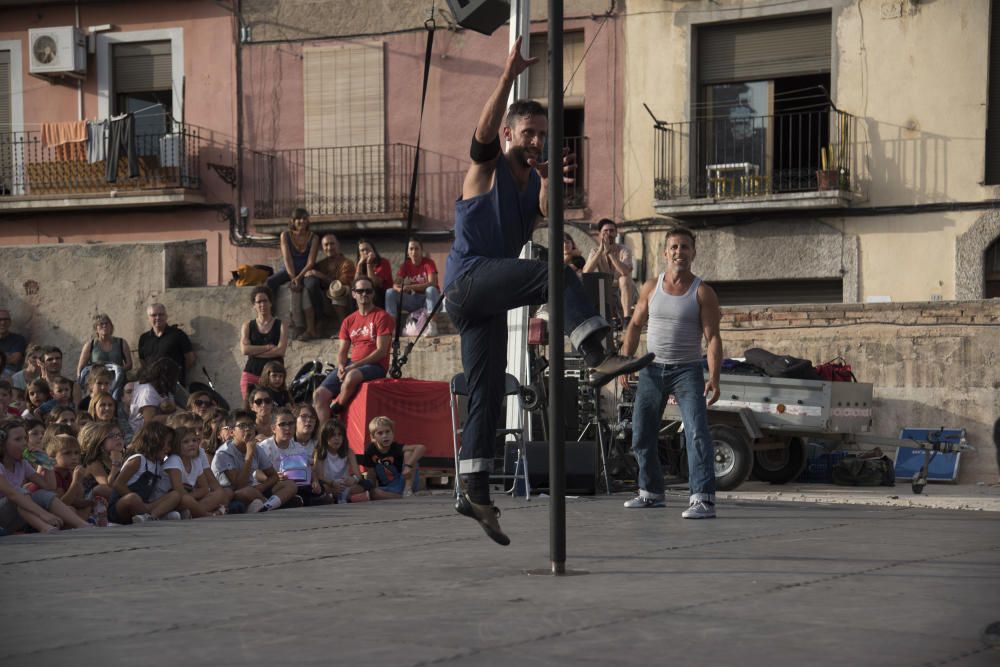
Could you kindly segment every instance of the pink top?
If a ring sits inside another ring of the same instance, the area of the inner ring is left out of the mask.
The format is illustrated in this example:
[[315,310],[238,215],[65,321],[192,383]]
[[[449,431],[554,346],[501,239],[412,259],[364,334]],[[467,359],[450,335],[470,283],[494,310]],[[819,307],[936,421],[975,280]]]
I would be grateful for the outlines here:
[[29,476],[35,473],[34,469],[23,459],[16,462],[12,470],[8,470],[3,464],[0,464],[0,471],[9,483],[16,488],[22,487]]

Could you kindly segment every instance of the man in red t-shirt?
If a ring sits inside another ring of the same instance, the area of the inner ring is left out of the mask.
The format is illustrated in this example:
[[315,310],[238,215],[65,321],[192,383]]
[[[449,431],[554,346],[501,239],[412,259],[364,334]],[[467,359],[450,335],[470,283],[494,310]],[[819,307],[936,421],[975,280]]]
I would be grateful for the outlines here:
[[336,371],[329,374],[320,387],[314,393],[313,402],[321,422],[329,419],[331,412],[336,414],[342,412],[362,382],[385,377],[388,368],[390,346],[395,326],[394,319],[384,310],[374,305],[374,283],[367,275],[355,278],[352,291],[359,310],[344,319],[339,332],[340,346]]
[[386,311],[394,318],[399,317],[400,302],[404,311],[412,312],[422,307],[430,314],[441,297],[438,281],[438,273],[435,262],[429,257],[423,254],[423,246],[419,240],[412,238],[408,241],[407,258],[398,270],[393,287],[387,290],[385,295]]

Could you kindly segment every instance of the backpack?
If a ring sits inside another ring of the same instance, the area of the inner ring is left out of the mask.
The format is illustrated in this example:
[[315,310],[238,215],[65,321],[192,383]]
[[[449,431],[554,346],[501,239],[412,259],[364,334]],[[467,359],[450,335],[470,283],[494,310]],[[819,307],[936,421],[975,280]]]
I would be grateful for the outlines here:
[[871,457],[851,456],[846,457],[834,465],[832,471],[832,480],[834,484],[848,486],[895,486],[895,473],[893,463],[889,457],[885,455]]
[[852,382],[858,382],[852,371],[852,367],[844,362],[844,358],[838,358],[822,364],[816,367],[816,372],[822,380],[829,381]]
[[751,348],[744,352],[746,362],[758,367],[769,377],[816,380],[820,379],[811,361],[786,355],[778,355],[760,348]]
[[252,265],[241,264],[237,269],[231,272],[233,277],[231,284],[238,287],[263,285],[274,272],[272,268],[264,265]]

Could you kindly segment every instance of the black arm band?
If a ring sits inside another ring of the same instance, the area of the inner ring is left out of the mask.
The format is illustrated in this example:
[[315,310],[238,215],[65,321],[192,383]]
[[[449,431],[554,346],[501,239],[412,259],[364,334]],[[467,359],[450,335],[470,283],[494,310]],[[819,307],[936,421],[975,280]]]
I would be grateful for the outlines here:
[[501,150],[501,146],[499,136],[495,136],[492,142],[485,144],[478,142],[474,134],[471,144],[470,151],[470,156],[473,161],[477,163],[483,163],[488,162],[496,158],[499,154]]

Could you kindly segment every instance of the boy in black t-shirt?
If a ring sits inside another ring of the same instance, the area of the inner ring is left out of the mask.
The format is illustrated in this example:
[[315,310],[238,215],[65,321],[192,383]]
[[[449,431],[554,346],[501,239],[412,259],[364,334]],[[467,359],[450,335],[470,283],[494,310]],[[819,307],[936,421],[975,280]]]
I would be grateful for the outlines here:
[[419,485],[419,461],[426,449],[424,445],[404,445],[394,441],[394,422],[385,415],[373,418],[369,425],[370,439],[361,462],[366,468],[365,476],[372,485],[370,496],[372,500],[395,499],[412,495]]

